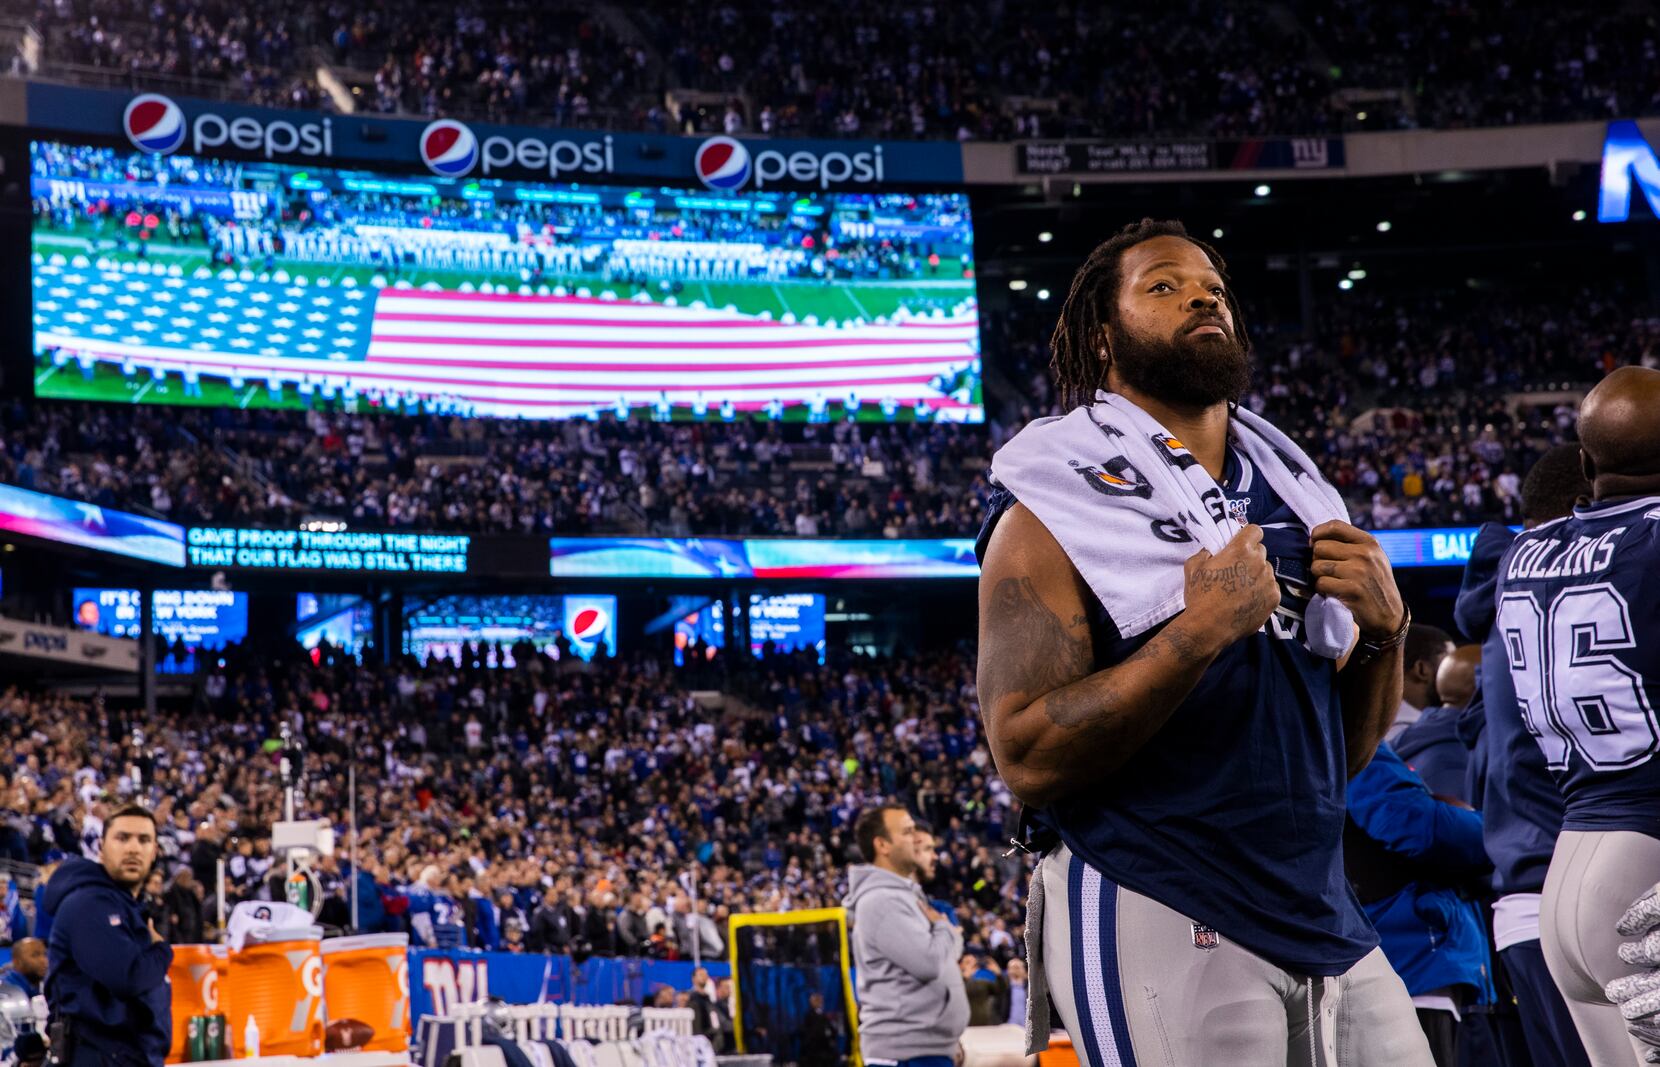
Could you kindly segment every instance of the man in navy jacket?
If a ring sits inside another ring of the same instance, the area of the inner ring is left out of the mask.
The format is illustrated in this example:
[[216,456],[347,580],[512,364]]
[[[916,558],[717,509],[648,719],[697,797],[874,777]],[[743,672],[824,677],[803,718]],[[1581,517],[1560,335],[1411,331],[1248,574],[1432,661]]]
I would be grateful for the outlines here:
[[162,1067],[171,1042],[170,990],[167,979],[173,951],[145,916],[137,898],[157,855],[157,825],[151,812],[133,804],[114,813],[105,824],[100,862],[77,858],[67,860],[46,885],[42,904],[54,917],[48,949],[47,998],[55,1028],[61,1022],[69,1039],[68,1067]]

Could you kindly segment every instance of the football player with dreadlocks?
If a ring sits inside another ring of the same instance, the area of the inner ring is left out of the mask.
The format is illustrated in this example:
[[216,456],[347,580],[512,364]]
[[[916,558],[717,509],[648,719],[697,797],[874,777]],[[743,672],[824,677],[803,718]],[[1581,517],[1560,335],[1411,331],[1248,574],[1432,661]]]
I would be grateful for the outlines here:
[[[993,458],[994,493],[981,537],[979,696],[996,767],[1026,808],[1030,850],[1043,853],[1031,886],[1032,1010],[1041,1012],[1045,986],[1087,1067],[1209,1064],[1427,1067],[1432,1060],[1411,1003],[1346,880],[1341,852],[1347,779],[1368,764],[1401,701],[1401,645],[1409,621],[1386,557],[1372,537],[1348,523],[1340,499],[1293,442],[1239,404],[1250,383],[1250,343],[1221,255],[1173,222],[1141,221],[1101,244],[1077,273],[1052,341],[1052,371],[1067,415],[1034,421]],[[1135,611],[1150,590],[1162,611]]]

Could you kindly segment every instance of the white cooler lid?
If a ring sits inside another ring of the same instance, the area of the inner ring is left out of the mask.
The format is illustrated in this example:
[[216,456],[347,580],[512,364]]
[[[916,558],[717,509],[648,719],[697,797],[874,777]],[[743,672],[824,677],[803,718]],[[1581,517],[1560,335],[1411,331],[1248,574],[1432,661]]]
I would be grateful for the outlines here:
[[321,950],[324,955],[364,949],[381,948],[402,948],[407,950],[409,938],[407,933],[376,933],[355,935],[327,939],[322,942]]

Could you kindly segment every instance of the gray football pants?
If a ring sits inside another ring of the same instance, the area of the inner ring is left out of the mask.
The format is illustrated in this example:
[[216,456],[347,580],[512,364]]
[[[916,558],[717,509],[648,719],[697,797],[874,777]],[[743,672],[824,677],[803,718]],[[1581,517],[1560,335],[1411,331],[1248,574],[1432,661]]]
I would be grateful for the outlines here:
[[1623,938],[1615,932],[1615,923],[1636,898],[1660,880],[1660,840],[1632,831],[1562,832],[1558,837],[1542,893],[1540,919],[1542,950],[1551,975],[1562,994],[1592,1064],[1596,1067],[1629,1067],[1642,1062],[1647,1047],[1629,1035],[1618,1009],[1606,999],[1603,990],[1608,981],[1640,970],[1619,959],[1617,949]]
[[1374,950],[1343,975],[1332,978],[1299,977],[1214,934],[1166,906],[1114,884],[1062,846],[1045,857],[1038,871],[1044,880],[1043,964],[1053,1000],[1083,1067],[1432,1067],[1431,1054],[1405,987],[1379,950]]

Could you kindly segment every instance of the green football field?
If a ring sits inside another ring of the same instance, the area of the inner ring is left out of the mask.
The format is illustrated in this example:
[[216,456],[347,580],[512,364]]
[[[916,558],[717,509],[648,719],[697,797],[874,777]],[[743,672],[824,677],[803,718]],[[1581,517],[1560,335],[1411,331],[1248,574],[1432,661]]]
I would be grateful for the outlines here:
[[[128,379],[119,368],[107,363],[95,363],[88,378],[75,363],[57,369],[41,356],[35,366],[35,387],[37,396],[55,399],[126,403],[151,403],[215,407],[354,410],[342,400],[327,405],[319,399],[307,404],[295,389],[285,389],[280,397],[273,398],[263,383],[245,385],[235,390],[227,379],[204,376],[200,382],[200,396],[186,396],[184,383],[174,375],[158,381],[142,373]],[[858,421],[880,422],[884,418],[877,405],[866,403],[858,411]],[[798,422],[807,421],[806,407],[795,405],[785,408],[785,421]],[[843,404],[831,403],[828,410],[832,419],[845,418]],[[972,403],[983,405],[982,383],[974,381]],[[915,415],[909,407],[900,407],[896,421],[911,421]],[[675,408],[674,420],[692,421],[690,410]],[[641,405],[633,410],[649,416],[649,406]],[[718,413],[712,409],[706,421],[718,421]]]
[[[683,307],[699,301],[710,307],[732,307],[742,314],[794,315],[799,322],[812,315],[822,322],[891,316],[903,307],[914,314],[946,313],[975,296],[974,281],[957,277],[958,267],[942,264],[935,274],[907,281],[815,281],[745,282],[684,280],[674,298]],[[197,396],[184,396],[184,384],[175,377],[153,382],[146,374],[128,378],[112,365],[98,363],[88,377],[75,363],[57,369],[44,354],[36,354],[35,383],[37,395],[60,399],[117,402],[298,409],[310,406],[291,388],[274,399],[262,384],[233,389],[228,380],[203,377]],[[106,258],[117,262],[135,260],[126,243],[81,223],[72,230],[41,230],[33,233],[32,251],[47,256]],[[431,282],[452,291],[467,283],[516,293],[523,283],[517,274],[425,269],[396,275],[416,288]],[[187,277],[201,267],[219,270],[196,242],[170,243],[164,232],[148,244],[146,259],[153,264],[177,265]],[[277,258],[270,267],[314,279],[326,277],[336,284],[349,277],[368,287],[377,272],[367,267]],[[608,290],[623,300],[641,293],[641,287],[608,282],[601,274],[545,275],[542,284],[575,292],[584,288],[596,296]],[[880,421],[883,415],[870,403],[860,409],[860,420]],[[661,302],[670,295],[654,282],[643,289],[654,301]],[[794,422],[807,418],[804,406],[786,409],[786,418]],[[982,404],[980,381],[973,381],[973,404]],[[841,404],[831,404],[832,417],[842,417]],[[690,418],[690,412],[676,409],[675,418]],[[912,417],[908,408],[900,411],[901,420]]]

